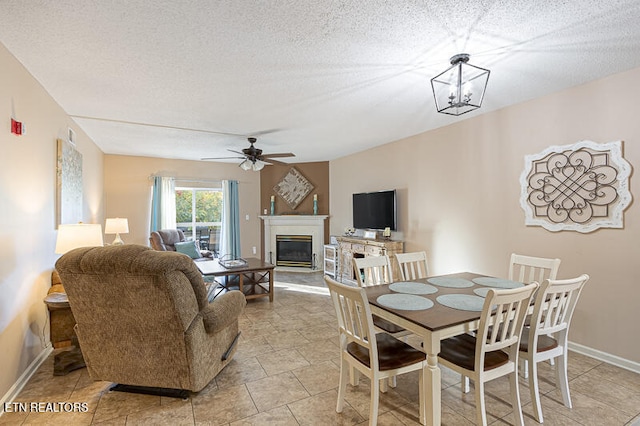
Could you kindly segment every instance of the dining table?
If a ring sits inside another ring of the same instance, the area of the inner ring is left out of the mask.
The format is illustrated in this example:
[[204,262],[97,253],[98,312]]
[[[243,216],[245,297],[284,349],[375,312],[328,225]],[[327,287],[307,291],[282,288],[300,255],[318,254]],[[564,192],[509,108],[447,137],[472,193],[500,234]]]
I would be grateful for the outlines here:
[[373,314],[404,328],[420,337],[423,343],[423,349],[427,356],[425,404],[426,425],[441,425],[441,371],[438,365],[438,355],[441,341],[446,338],[477,330],[485,297],[490,288],[517,288],[525,285],[519,282],[468,272],[435,276],[409,281],[401,281],[388,284],[366,287],[365,291]]

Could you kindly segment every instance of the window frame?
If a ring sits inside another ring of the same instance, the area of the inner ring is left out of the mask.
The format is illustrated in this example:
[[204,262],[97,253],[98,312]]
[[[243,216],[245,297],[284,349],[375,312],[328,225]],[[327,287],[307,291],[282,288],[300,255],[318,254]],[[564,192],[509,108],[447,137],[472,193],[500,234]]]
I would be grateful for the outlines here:
[[[191,231],[182,231],[185,233],[185,237],[197,240],[197,228],[202,227],[215,227],[222,228],[222,212],[224,200],[223,196],[221,200],[221,214],[220,221],[214,222],[197,222],[197,208],[196,203],[197,199],[196,195],[197,191],[218,192],[223,193],[223,189],[222,185],[216,186],[210,183],[202,183],[198,185],[188,184],[181,182],[176,182],[174,191],[177,193],[179,191],[191,191],[191,222],[178,222],[176,219],[176,227],[181,228],[191,228]],[[176,209],[176,218],[178,215]]]

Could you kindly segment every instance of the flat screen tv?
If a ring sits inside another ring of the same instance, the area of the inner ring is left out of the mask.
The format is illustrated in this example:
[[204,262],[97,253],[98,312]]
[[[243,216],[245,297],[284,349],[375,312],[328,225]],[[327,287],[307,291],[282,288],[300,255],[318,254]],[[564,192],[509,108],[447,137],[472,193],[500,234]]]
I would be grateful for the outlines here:
[[363,229],[382,230],[387,227],[395,231],[397,227],[396,212],[396,190],[383,191],[366,193],[359,193],[353,194],[353,227],[357,229]]

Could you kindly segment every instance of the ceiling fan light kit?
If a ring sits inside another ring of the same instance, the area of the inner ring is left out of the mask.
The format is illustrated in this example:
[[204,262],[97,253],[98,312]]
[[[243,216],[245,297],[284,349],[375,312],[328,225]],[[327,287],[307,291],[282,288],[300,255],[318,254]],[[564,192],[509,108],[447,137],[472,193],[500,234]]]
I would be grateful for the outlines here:
[[259,160],[251,161],[248,159],[246,159],[238,165],[245,171],[253,170],[254,171],[259,171],[263,169],[265,165],[265,163],[264,162]]
[[434,95],[437,111],[441,113],[458,116],[474,110],[480,108],[483,100],[490,72],[489,70],[468,64],[469,58],[468,54],[463,53],[455,55],[450,59],[451,67],[435,77],[431,79],[431,83]]

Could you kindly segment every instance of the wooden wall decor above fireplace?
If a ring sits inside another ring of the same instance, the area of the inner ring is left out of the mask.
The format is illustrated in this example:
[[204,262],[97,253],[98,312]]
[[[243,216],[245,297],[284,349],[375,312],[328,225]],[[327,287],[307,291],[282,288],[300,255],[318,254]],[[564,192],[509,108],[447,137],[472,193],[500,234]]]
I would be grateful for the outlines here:
[[309,195],[314,188],[314,185],[310,182],[293,166],[278,183],[273,188],[276,194],[278,194],[292,209],[296,209],[297,207],[307,195]]

